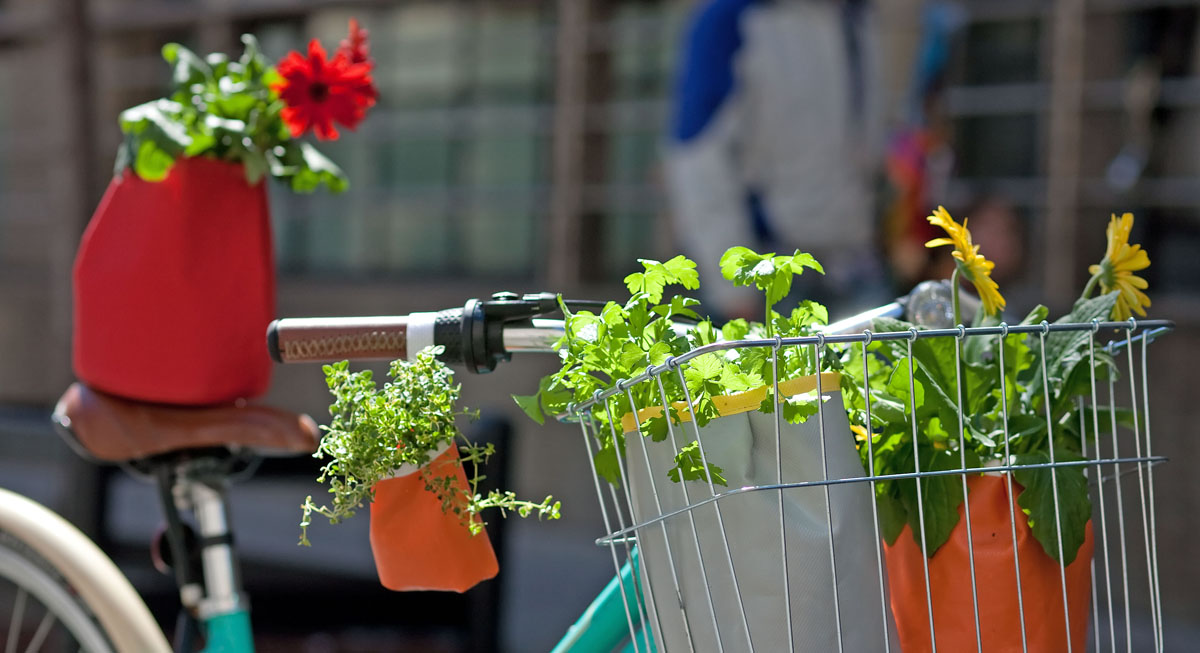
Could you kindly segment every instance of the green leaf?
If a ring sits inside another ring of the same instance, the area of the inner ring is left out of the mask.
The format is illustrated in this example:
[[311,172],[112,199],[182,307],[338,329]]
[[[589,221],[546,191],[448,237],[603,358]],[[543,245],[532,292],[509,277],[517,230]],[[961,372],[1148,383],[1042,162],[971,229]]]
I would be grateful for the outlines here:
[[1020,323],[1022,325],[1030,325],[1039,324],[1043,321],[1046,320],[1049,314],[1049,310],[1046,306],[1039,304],[1032,309]]
[[673,481],[678,483],[682,480],[693,481],[708,481],[710,473],[712,482],[717,485],[727,486],[727,482],[723,475],[723,468],[709,462],[706,474],[698,442],[694,441],[681,448],[675,458],[676,466],[668,471],[668,477]]
[[128,134],[136,134],[155,141],[160,148],[169,151],[181,151],[191,143],[191,138],[179,120],[184,108],[176,102],[160,99],[127,109],[120,113],[119,120],[122,130]]
[[[308,143],[302,142],[297,145],[300,156],[300,167],[291,180],[291,188],[298,192],[312,192],[321,185],[325,185],[331,192],[338,193],[345,191],[348,186],[348,181],[340,168]],[[292,163],[287,159],[282,159],[287,163]]]
[[596,473],[605,479],[611,484],[615,486],[620,486],[621,472],[616,450],[613,446],[612,440],[610,436],[596,452],[593,457]]
[[719,264],[724,278],[735,283],[735,285],[748,285],[744,283],[738,283],[739,277],[744,277],[746,269],[752,269],[763,257],[757,254],[748,248],[740,246],[728,248],[720,259]]
[[798,249],[792,258],[791,263],[792,270],[796,274],[801,274],[804,268],[812,269],[824,275],[824,269],[811,254],[800,252]]
[[736,364],[726,363],[721,372],[719,382],[724,393],[735,393],[755,389],[763,386],[765,382],[759,374],[743,372]]
[[676,316],[682,316],[694,319],[699,319],[699,315],[688,307],[692,306],[699,305],[700,301],[690,298],[686,298],[678,296],[674,296],[671,300],[670,304],[657,306],[651,310],[662,317],[669,318]]
[[198,156],[212,149],[216,143],[216,139],[211,134],[203,132],[197,132],[192,135],[192,142],[184,149],[184,157],[191,157]]
[[632,342],[626,342],[623,346],[620,354],[621,376],[633,375],[634,371],[644,369],[648,361],[646,352]]
[[730,341],[743,339],[747,337],[750,329],[749,323],[744,319],[738,318],[728,322],[722,327],[721,331],[724,339]]
[[696,267],[696,263],[682,255],[677,255],[663,264],[668,274],[668,279],[669,283],[677,284],[682,286],[686,289],[697,289],[699,286],[699,277]]
[[801,396],[788,397],[784,399],[782,416],[788,422],[792,424],[797,424],[806,422],[811,416],[816,415],[819,410],[819,403],[815,396],[809,395],[799,395]]
[[641,431],[644,436],[650,437],[652,441],[659,442],[663,441],[669,436],[669,427],[666,416],[658,415],[645,420],[641,422]]
[[[921,548],[921,520],[923,516],[925,531],[925,552],[930,558],[944,544],[959,521],[957,509],[962,502],[961,478],[955,474],[921,477],[921,503],[924,512],[918,512],[917,506],[916,483],[911,479],[898,482],[915,542]],[[937,451],[931,448],[921,447],[921,471],[941,471],[959,469],[958,456],[949,451]]]
[[[1074,561],[1084,540],[1086,526],[1091,514],[1091,505],[1083,468],[1078,466],[1056,468],[1016,469],[1014,473],[1015,479],[1025,488],[1018,497],[1018,504],[1026,515],[1034,536],[1052,559],[1066,565]],[[1045,464],[1050,462],[1049,455],[1044,451],[1016,456],[1015,465]],[[1063,556],[1059,556],[1059,537],[1058,524],[1061,524],[1061,535]],[[1059,455],[1058,462],[1065,462],[1077,458]],[[1055,481],[1057,482],[1058,510],[1055,509]]]
[[251,186],[257,185],[269,171],[269,166],[265,157],[260,152],[254,151],[248,151],[242,157],[244,172],[247,183]]
[[[897,361],[887,384],[887,390],[904,406],[906,411],[911,412],[913,405],[919,412],[924,405],[925,396],[923,384],[918,380],[914,378],[912,382],[912,389],[910,393],[910,370],[909,359],[905,358]],[[912,400],[912,393],[915,393],[915,401]]]
[[138,148],[134,162],[134,170],[137,175],[147,181],[156,182],[165,179],[174,163],[174,158],[168,153],[159,148],[155,142],[147,140],[141,142]]
[[685,369],[685,378],[700,381],[716,378],[723,372],[723,361],[716,353],[707,353],[691,360]]
[[245,72],[247,78],[252,79],[260,77],[266,69],[266,61],[261,52],[261,48],[256,38],[251,34],[242,34],[241,38],[244,48],[243,53],[239,61]]
[[637,294],[645,292],[646,275],[642,272],[636,272],[628,275],[624,278],[624,282],[631,294]]
[[168,63],[173,65],[172,84],[177,88],[186,88],[194,84],[201,84],[212,78],[212,71],[209,65],[193,52],[187,48],[177,43],[168,43],[162,47],[162,56]]
[[890,545],[894,545],[908,521],[908,515],[904,503],[891,488],[894,482],[880,482],[877,497],[878,516],[883,539]]
[[[1068,355],[1081,349],[1094,336],[1090,330],[1054,332],[1047,335],[1045,339],[1045,361],[1049,378],[1063,380],[1066,371],[1060,368]],[[1114,306],[1119,292],[1113,292],[1108,294],[1077,301],[1070,313],[1055,322],[1056,324],[1071,323],[1088,323],[1094,319],[1107,320]],[[1035,373],[1031,386],[1038,389],[1042,388],[1042,375],[1040,367]],[[1041,354],[1040,347],[1035,353]]]
[[647,354],[651,365],[658,366],[664,364],[671,354],[672,350],[669,344],[660,341],[655,343],[650,349]]
[[516,403],[529,417],[540,425],[545,423],[545,418],[541,408],[538,395],[511,395]]
[[802,332],[811,327],[828,324],[828,310],[823,304],[808,300],[804,300],[793,310],[789,319],[792,328],[797,332]]

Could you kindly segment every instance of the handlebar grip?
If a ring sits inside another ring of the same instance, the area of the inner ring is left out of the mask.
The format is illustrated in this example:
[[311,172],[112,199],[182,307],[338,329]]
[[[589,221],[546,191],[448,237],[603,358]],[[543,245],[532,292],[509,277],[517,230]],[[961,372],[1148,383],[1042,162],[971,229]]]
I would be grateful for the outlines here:
[[462,309],[450,309],[436,313],[416,313],[400,316],[308,318],[286,318],[273,321],[267,331],[268,350],[274,360],[281,363],[328,362],[343,360],[388,360],[411,357],[428,345],[444,345],[447,351],[440,357],[447,362],[462,361]]

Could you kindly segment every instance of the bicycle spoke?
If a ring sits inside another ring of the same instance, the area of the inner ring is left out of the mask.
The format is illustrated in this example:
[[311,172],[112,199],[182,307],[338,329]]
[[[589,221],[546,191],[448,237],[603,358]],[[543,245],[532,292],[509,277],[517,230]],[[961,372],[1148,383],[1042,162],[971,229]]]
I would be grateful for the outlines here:
[[26,591],[22,588],[18,587],[18,593],[15,600],[14,610],[9,629],[6,646],[5,653],[15,653],[23,619],[24,612],[27,595]]
[[43,643],[56,620],[54,613],[48,610],[40,623],[29,644],[25,649],[25,653],[35,653],[40,650]]

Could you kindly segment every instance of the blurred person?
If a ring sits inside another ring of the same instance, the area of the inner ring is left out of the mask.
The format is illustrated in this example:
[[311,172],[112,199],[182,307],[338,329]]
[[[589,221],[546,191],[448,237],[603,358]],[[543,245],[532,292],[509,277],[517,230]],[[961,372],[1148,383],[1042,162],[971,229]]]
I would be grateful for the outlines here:
[[860,0],[704,0],[695,7],[683,45],[666,154],[667,188],[683,251],[698,262],[707,311],[726,317],[758,317],[762,301],[753,289],[735,288],[721,277],[719,259],[728,247],[736,245],[788,254],[797,249],[813,253],[825,267],[826,276],[811,274],[797,280],[795,294],[825,301],[835,311],[863,307],[886,299],[887,294],[874,245],[871,177],[877,165],[881,118],[875,59],[874,17],[867,3]]
[[925,243],[938,236],[939,229],[930,224],[925,217],[948,196],[949,181],[954,165],[951,121],[945,110],[945,76],[955,35],[965,23],[965,13],[958,5],[941,2],[929,2],[922,10],[922,31],[903,122],[889,137],[885,159],[886,185],[883,215],[883,244],[891,274],[901,291],[927,278],[935,250],[926,249]]

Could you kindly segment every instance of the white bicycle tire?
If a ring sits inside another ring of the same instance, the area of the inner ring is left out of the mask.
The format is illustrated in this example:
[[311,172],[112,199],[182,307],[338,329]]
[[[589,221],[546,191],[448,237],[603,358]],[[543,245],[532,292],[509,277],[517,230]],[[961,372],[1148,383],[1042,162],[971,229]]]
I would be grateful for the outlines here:
[[[57,614],[76,638],[87,637],[88,650],[104,651],[114,650],[120,653],[148,653],[169,652],[170,648],[161,630],[141,598],[112,561],[89,538],[60,516],[30,499],[0,488],[0,530],[42,559],[78,596],[78,601],[71,598],[67,590],[36,562],[23,558],[21,552],[10,548],[0,549],[0,574],[30,583],[22,586],[48,607],[62,607],[65,613]],[[93,618],[112,647],[107,649],[82,620]],[[88,612],[79,609],[77,603],[84,603]],[[72,613],[68,603],[74,607],[76,614]]]

